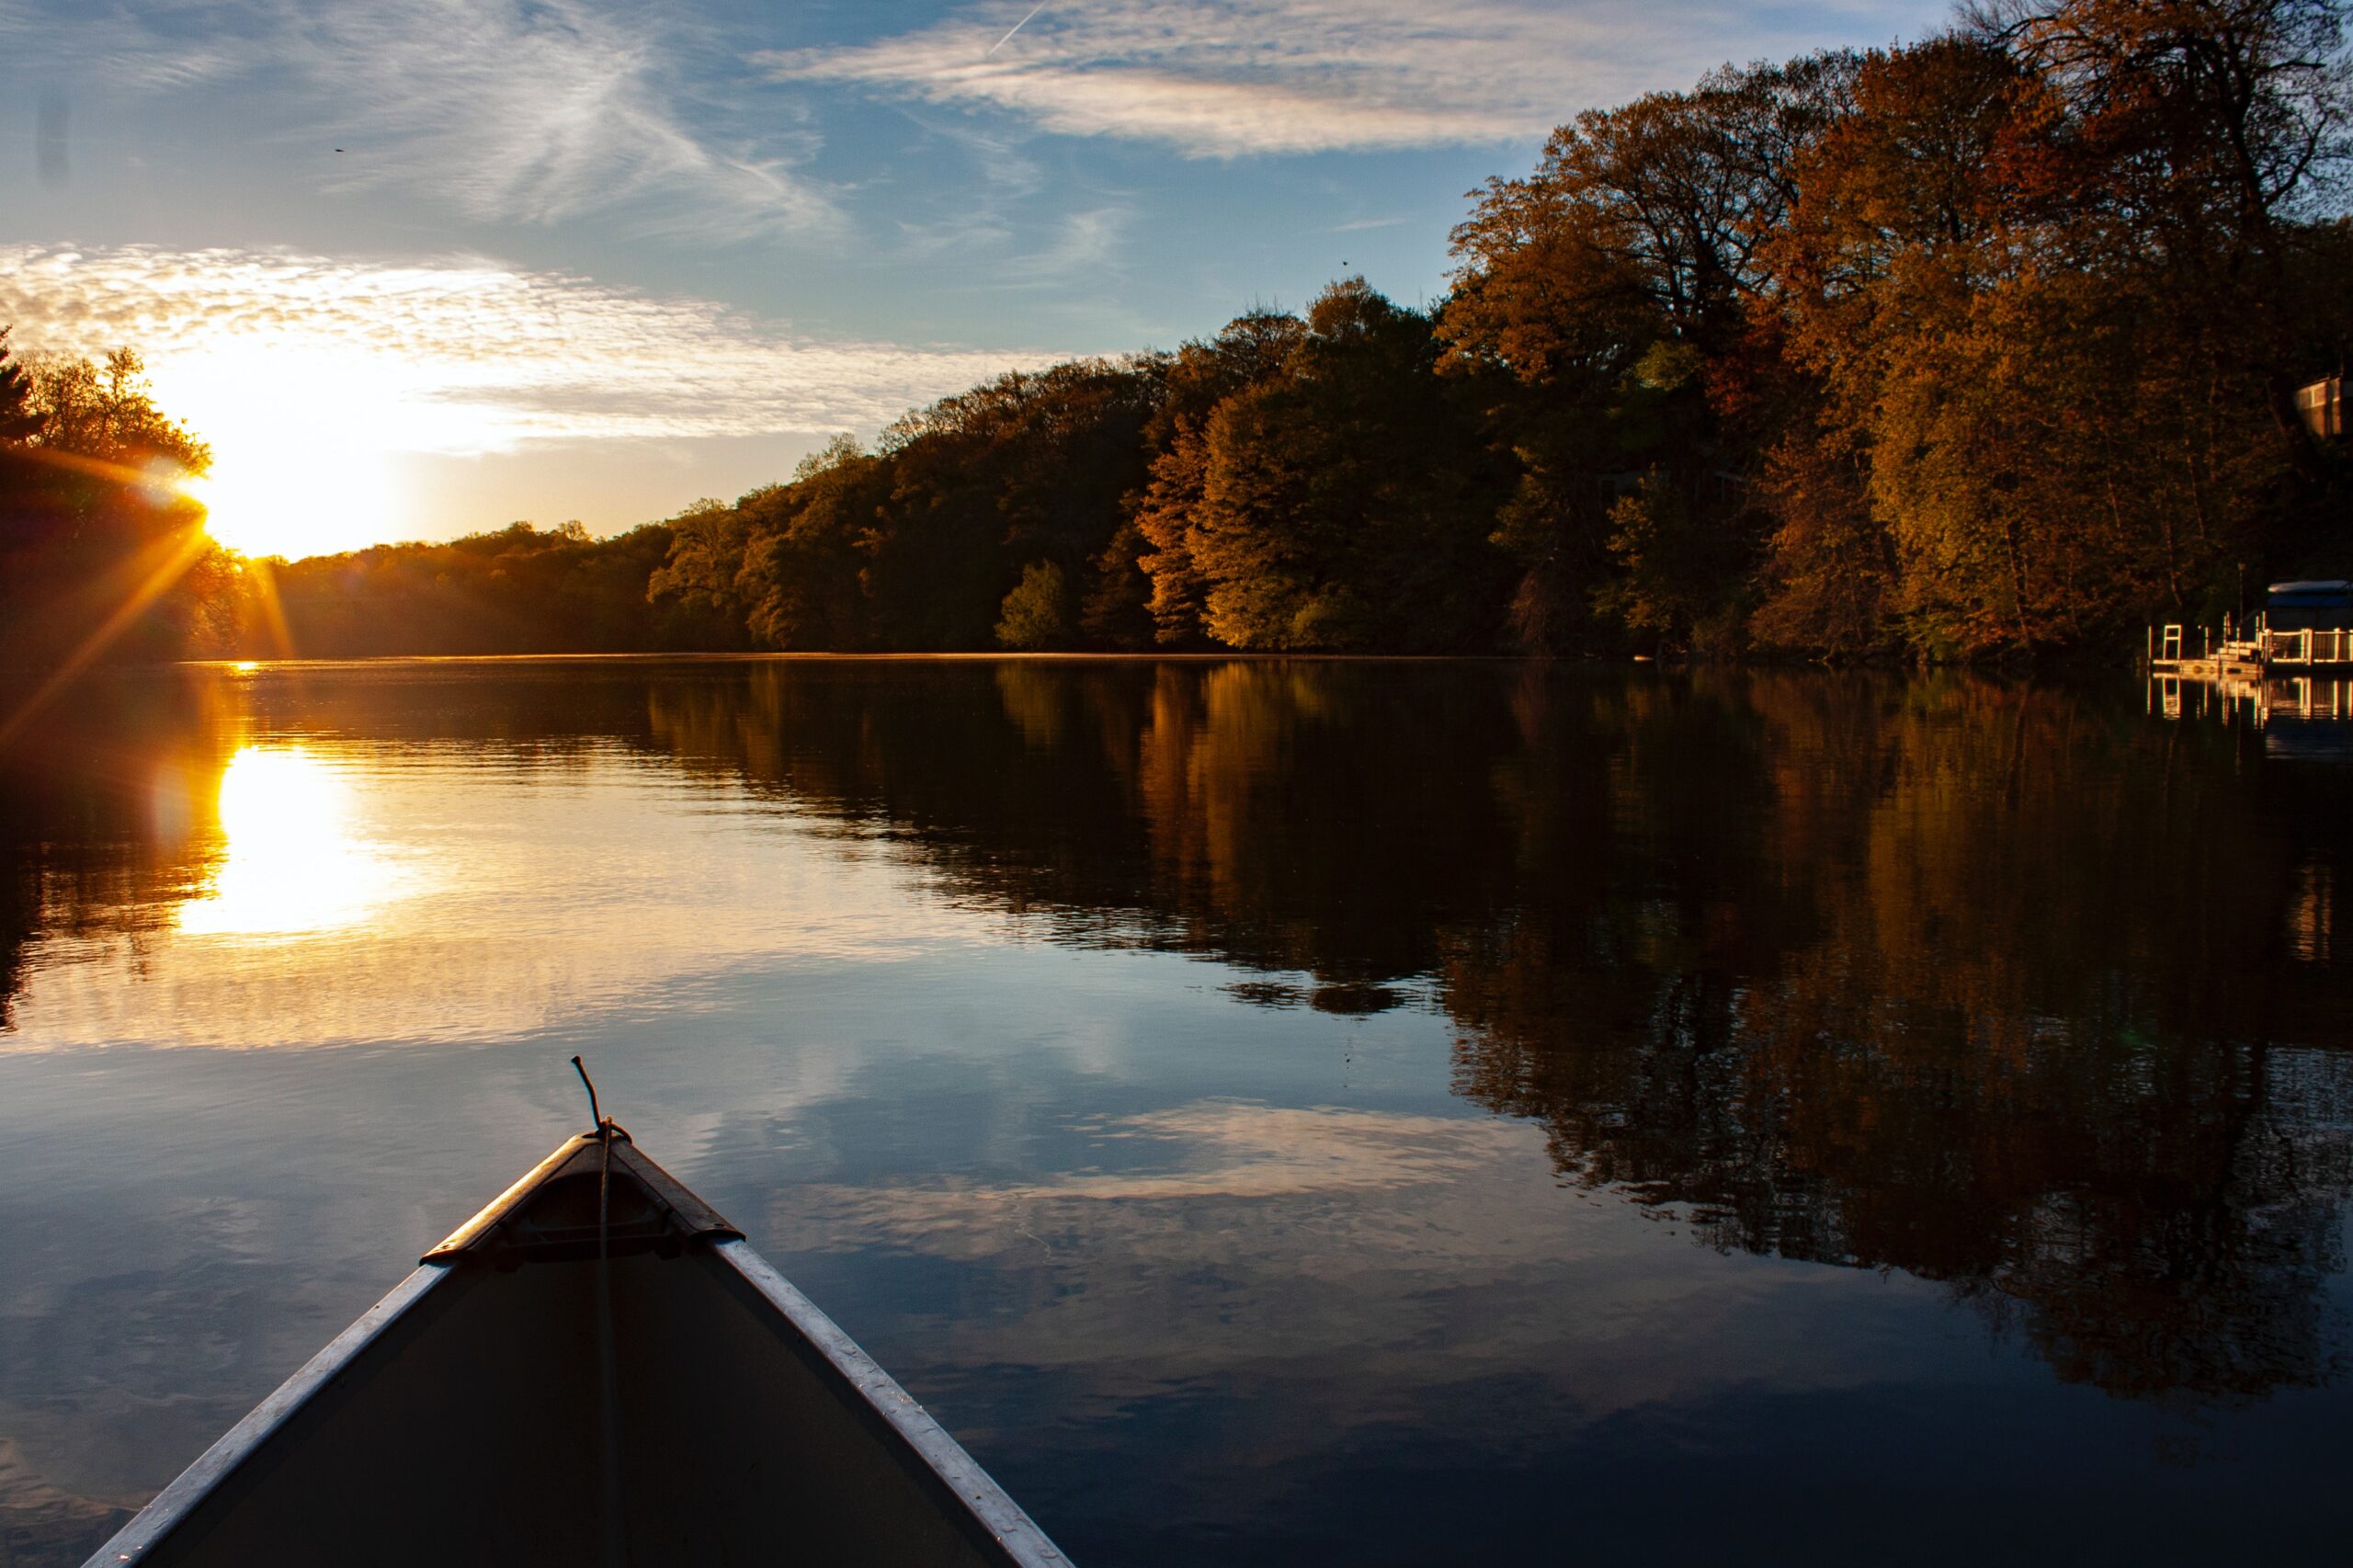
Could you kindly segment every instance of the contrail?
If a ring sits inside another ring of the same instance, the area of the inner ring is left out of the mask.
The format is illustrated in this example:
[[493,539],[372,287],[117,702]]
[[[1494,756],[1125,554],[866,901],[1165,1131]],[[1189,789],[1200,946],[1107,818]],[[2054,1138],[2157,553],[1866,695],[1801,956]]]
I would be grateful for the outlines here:
[[1040,0],[988,51],[984,52],[983,59],[991,57],[1044,7],[1048,0]]

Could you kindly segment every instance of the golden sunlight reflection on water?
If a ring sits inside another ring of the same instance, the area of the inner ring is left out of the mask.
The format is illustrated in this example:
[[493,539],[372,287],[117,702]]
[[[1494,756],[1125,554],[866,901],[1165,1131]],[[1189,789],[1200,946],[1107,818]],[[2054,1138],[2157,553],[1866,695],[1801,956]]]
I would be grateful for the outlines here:
[[394,862],[351,835],[351,788],[335,766],[302,747],[245,746],[233,755],[219,783],[218,815],[227,852],[206,888],[177,910],[176,926],[189,935],[254,937],[302,935],[350,926],[407,891],[414,879]]
[[494,746],[472,753],[317,734],[252,733],[239,722],[217,751],[158,762],[142,805],[155,845],[179,846],[119,881],[88,880],[79,918],[41,939],[0,1042],[5,1054],[108,1043],[244,1048],[374,1040],[517,1040],[652,998],[676,1007],[685,989],[779,962],[867,963],[937,954],[1000,939],[985,912],[909,903],[908,867],[722,785],[683,781],[620,748],[592,746],[538,756]]

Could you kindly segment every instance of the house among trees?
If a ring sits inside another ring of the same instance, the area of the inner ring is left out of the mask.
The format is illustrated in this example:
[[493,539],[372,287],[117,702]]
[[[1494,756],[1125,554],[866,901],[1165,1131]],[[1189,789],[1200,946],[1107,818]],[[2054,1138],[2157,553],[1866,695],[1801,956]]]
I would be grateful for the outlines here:
[[2297,393],[2297,405],[2306,426],[2314,437],[2337,437],[2344,434],[2342,408],[2342,377],[2329,377],[2302,387]]

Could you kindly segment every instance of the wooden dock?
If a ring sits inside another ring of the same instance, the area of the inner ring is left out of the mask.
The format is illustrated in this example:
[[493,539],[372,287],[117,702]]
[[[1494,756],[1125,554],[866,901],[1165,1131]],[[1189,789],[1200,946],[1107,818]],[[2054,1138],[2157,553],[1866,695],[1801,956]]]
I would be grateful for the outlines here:
[[2304,631],[2283,632],[2258,631],[2251,638],[2233,637],[2226,622],[2223,639],[2217,647],[2207,628],[2200,628],[2200,648],[2193,654],[2188,648],[2183,626],[2150,627],[2146,666],[2152,676],[2216,684],[2254,682],[2289,667],[2310,669],[2335,667],[2340,673],[2353,674],[2353,632]]
[[[2272,584],[2270,607],[2248,628],[2225,616],[2218,639],[2212,627],[2197,627],[2197,648],[2191,649],[2188,627],[2177,624],[2148,628],[2147,660],[2151,710],[2172,720],[2217,711],[2226,722],[2241,716],[2268,733],[2277,719],[2308,729],[2318,720],[2324,731],[2353,722],[2353,580]],[[2273,611],[2298,619],[2336,619],[2338,624],[2274,625]],[[2309,735],[2282,748],[2313,751]],[[2353,760],[2353,744],[2341,744],[2345,760]]]
[[2267,666],[2259,659],[2226,653],[2198,657],[2152,660],[2151,674],[2187,680],[2218,683],[2232,681],[2252,681],[2261,679]]

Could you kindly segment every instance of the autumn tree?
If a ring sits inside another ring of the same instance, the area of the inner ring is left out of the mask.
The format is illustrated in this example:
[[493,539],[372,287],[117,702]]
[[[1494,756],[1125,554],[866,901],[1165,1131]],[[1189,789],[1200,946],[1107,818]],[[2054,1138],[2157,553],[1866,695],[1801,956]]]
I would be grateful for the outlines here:
[[1120,541],[1144,584],[1142,601],[1157,645],[1180,648],[1207,646],[1206,580],[1191,551],[1191,532],[1202,506],[1209,469],[1209,425],[1222,403],[1279,378],[1308,329],[1296,315],[1261,308],[1234,318],[1211,339],[1187,343],[1157,368],[1165,394],[1144,437],[1154,452],[1147,484],[1134,498]]
[[1279,374],[1221,402],[1203,430],[1199,503],[1187,513],[1179,537],[1185,560],[1202,584],[1202,627],[1228,646],[1255,649],[1404,650],[1483,648],[1494,638],[1500,562],[1487,541],[1493,507],[1472,428],[1450,386],[1432,375],[1438,347],[1428,321],[1353,279],[1331,286],[1313,304]]
[[2009,175],[2043,108],[2031,75],[2005,50],[1983,38],[1950,36],[1860,61],[1851,86],[1853,111],[1828,125],[1795,165],[1800,198],[1758,253],[1776,285],[1756,306],[1782,323],[1787,352],[1813,392],[1791,411],[1762,472],[1777,519],[1756,629],[1771,644],[1861,653],[1887,638],[1904,586],[1932,594],[1950,588],[1957,544],[1939,551],[1926,531],[1891,515],[1891,488],[1930,496],[1942,474],[1892,472],[1875,460],[1891,449],[1877,427],[1891,416],[1914,420],[1915,446],[1933,435],[1920,421],[1966,418],[1968,407],[2000,409],[2000,397],[1955,380],[1965,369],[1935,357],[1951,333],[1966,334],[1978,299],[2018,268],[2006,242],[2020,198]]
[[31,408],[33,383],[26,366],[13,359],[7,342],[10,327],[0,325],[0,442],[17,441],[34,433],[40,426]]
[[1795,163],[1798,201],[1757,255],[1774,284],[1751,312],[1772,320],[1815,397],[1800,401],[1765,460],[1766,497],[1777,518],[1755,631],[1780,646],[1861,653],[1893,639],[1930,658],[2030,657],[2117,639],[2149,613],[2203,618],[2225,608],[2234,566],[2277,548],[2290,489],[2326,490],[2331,477],[2292,415],[2291,388],[2312,370],[2313,314],[2290,308],[2291,277],[2323,181],[2343,153],[2336,6],[2313,4],[2098,3],[1985,9],[1961,29],[1865,60],[1853,83],[1854,111],[1831,123]]
[[[1725,67],[1688,93],[1652,94],[1619,108],[1589,111],[1554,133],[1531,176],[1490,181],[1452,238],[1458,267],[1441,322],[1449,370],[1489,384],[1494,439],[1511,453],[1518,484],[1498,516],[1497,540],[1522,565],[1511,615],[1525,647],[1578,646],[1614,631],[1685,644],[1704,621],[1726,630],[1730,591],[1745,581],[1758,526],[1744,495],[1754,475],[1737,427],[1753,382],[1749,303],[1772,283],[1759,253],[1796,200],[1795,166],[1811,141],[1842,108],[1854,59],[1825,53],[1779,66]],[[1646,358],[1660,345],[1676,345],[1673,373]],[[1662,384],[1690,395],[1661,400]]]
[[234,564],[202,531],[202,509],[180,486],[210,467],[210,449],[155,403],[139,355],[125,347],[98,361],[52,357],[17,366],[0,358],[0,418],[14,434],[0,445],[0,664],[68,668],[98,657],[173,657],[228,634]]

